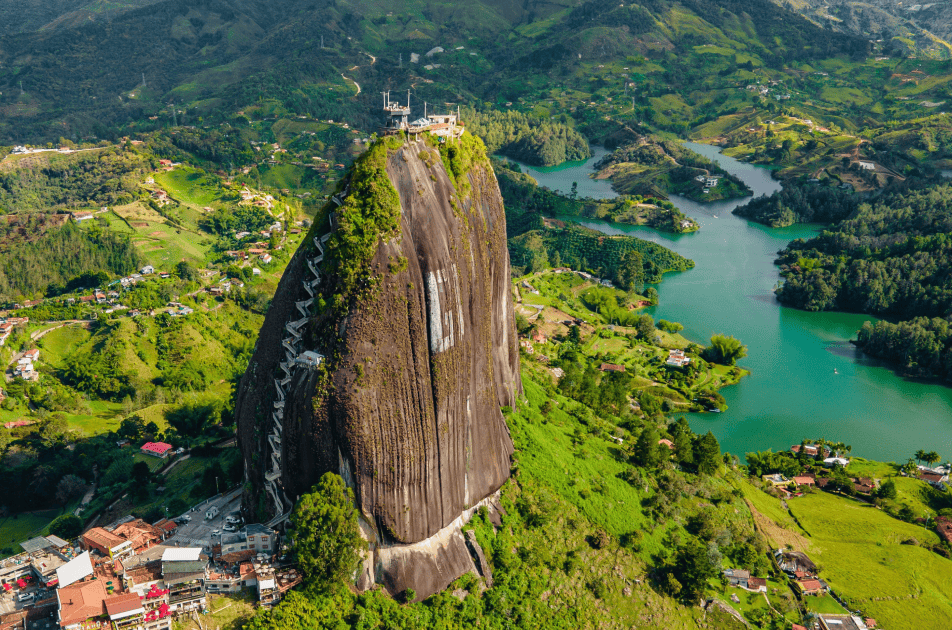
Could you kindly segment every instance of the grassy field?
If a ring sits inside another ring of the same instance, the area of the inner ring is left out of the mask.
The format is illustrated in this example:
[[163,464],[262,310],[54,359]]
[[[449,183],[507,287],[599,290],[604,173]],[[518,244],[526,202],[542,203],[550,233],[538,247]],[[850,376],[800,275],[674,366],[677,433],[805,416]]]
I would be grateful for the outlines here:
[[952,585],[944,576],[952,575],[952,562],[911,542],[934,544],[939,540],[935,533],[924,528],[899,521],[868,505],[838,496],[817,492],[789,502],[790,510],[809,534],[813,549],[811,556],[820,567],[820,576],[827,580],[835,591],[850,602],[851,606],[876,619],[885,627],[935,629],[947,628],[947,622],[952,616]]
[[254,613],[255,608],[254,604],[255,598],[249,593],[232,595],[208,595],[207,599],[209,614],[202,616],[201,624],[191,617],[178,617],[173,624],[173,630],[209,630],[213,628],[220,630],[239,630]]
[[35,512],[22,513],[0,519],[0,549],[11,548],[17,553],[23,550],[16,544],[32,537],[42,535],[52,520],[64,512],[58,509],[52,509]]

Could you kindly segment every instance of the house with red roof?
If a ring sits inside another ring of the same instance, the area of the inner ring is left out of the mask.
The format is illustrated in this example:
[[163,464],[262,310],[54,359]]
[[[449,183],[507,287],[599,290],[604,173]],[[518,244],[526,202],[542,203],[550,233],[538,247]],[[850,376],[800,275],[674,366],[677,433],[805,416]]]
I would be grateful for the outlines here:
[[143,453],[161,458],[165,458],[173,447],[169,444],[161,442],[146,442],[140,449]]
[[797,486],[807,486],[814,487],[816,486],[816,482],[814,478],[806,476],[796,476],[792,478],[794,482]]
[[794,587],[804,595],[820,595],[826,591],[826,587],[824,583],[817,579],[807,579],[794,582]]
[[85,622],[105,617],[104,605],[107,595],[104,581],[96,579],[91,581],[80,582],[61,588],[56,591],[58,602],[58,618],[60,627],[69,630],[80,628]]
[[84,546],[87,550],[99,552],[102,556],[115,559],[133,555],[134,551],[132,542],[121,537],[112,532],[100,527],[94,527],[84,533],[81,538]]

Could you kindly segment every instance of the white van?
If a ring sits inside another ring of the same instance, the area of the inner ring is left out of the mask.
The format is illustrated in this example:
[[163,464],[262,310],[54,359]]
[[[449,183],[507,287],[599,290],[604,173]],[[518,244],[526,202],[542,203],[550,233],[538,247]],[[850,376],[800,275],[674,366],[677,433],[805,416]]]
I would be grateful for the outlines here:
[[25,592],[27,593],[19,593],[18,595],[18,599],[20,602],[24,602],[32,600],[34,597],[34,593],[30,592]]

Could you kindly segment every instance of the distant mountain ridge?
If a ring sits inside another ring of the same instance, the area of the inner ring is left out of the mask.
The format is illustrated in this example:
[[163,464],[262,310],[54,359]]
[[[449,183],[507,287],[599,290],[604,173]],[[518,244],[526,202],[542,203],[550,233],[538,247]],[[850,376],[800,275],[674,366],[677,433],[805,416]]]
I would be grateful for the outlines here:
[[[582,64],[693,49],[698,45],[734,41],[765,66],[780,67],[789,60],[864,53],[868,43],[847,35],[830,35],[797,15],[766,0],[743,2],[735,0],[648,0],[634,6],[606,0],[511,3],[489,0],[461,3],[435,0],[414,5],[387,0],[365,0],[349,6],[326,0],[304,4],[287,0],[135,1],[126,9],[107,12],[108,19],[75,19],[92,6],[121,6],[61,3],[14,21],[0,38],[0,143],[12,144],[31,138],[110,136],[116,126],[134,122],[148,129],[150,115],[172,120],[169,102],[186,111],[178,124],[193,124],[198,115],[229,116],[260,99],[275,99],[293,111],[373,126],[379,89],[404,89],[411,84],[432,102],[470,102],[499,100],[506,91],[519,92],[529,76],[547,72],[573,82]],[[354,97],[354,84],[345,78],[357,66],[365,89]],[[425,79],[425,64],[447,65],[436,81]],[[438,46],[447,49],[443,58],[426,58],[425,53]],[[9,0],[4,0],[7,14],[14,10]],[[410,63],[414,53],[421,62]]]
[[921,4],[914,2],[903,3],[892,0],[868,0],[861,2],[846,0],[776,0],[778,4],[798,13],[820,26],[836,32],[856,35],[875,40],[882,40],[888,52],[904,54],[916,53],[943,58],[952,57],[952,3],[948,0]]
[[82,26],[85,23],[107,21],[126,11],[155,3],[159,0],[28,0],[24,2],[13,0],[0,0],[0,35],[16,34],[42,30],[52,30]]

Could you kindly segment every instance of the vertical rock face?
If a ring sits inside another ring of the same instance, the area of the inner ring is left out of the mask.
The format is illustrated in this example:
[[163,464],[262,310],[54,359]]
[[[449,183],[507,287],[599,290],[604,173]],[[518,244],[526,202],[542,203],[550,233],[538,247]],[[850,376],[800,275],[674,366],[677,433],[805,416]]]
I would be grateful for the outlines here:
[[[354,488],[364,533],[372,549],[359,581],[364,587],[378,581],[394,594],[412,587],[420,597],[436,592],[474,565],[459,529],[481,502],[488,502],[508,477],[513,446],[499,406],[512,405],[521,387],[511,299],[504,208],[496,181],[478,140],[464,136],[467,160],[441,159],[438,151],[422,141],[390,146],[385,158],[385,181],[363,186],[352,178],[348,190],[372,191],[391,186],[399,196],[399,227],[377,239],[366,270],[372,286],[333,315],[315,305],[333,302],[340,268],[351,260],[320,260],[320,239],[334,228],[316,228],[289,264],[264,323],[255,352],[240,386],[236,411],[247,478],[244,505],[249,517],[268,518],[280,511],[267,488],[267,473],[290,501],[308,491],[324,472],[337,472]],[[284,368],[292,353],[285,340],[295,324],[301,339],[293,352],[315,351],[327,357],[321,369]],[[300,307],[309,290],[301,288],[318,274],[321,280],[314,288],[315,306]],[[346,214],[353,199],[347,196],[338,216]],[[444,148],[444,154],[463,155],[463,148]],[[337,243],[333,235],[326,242],[329,253]],[[283,405],[283,417],[273,409]]]

